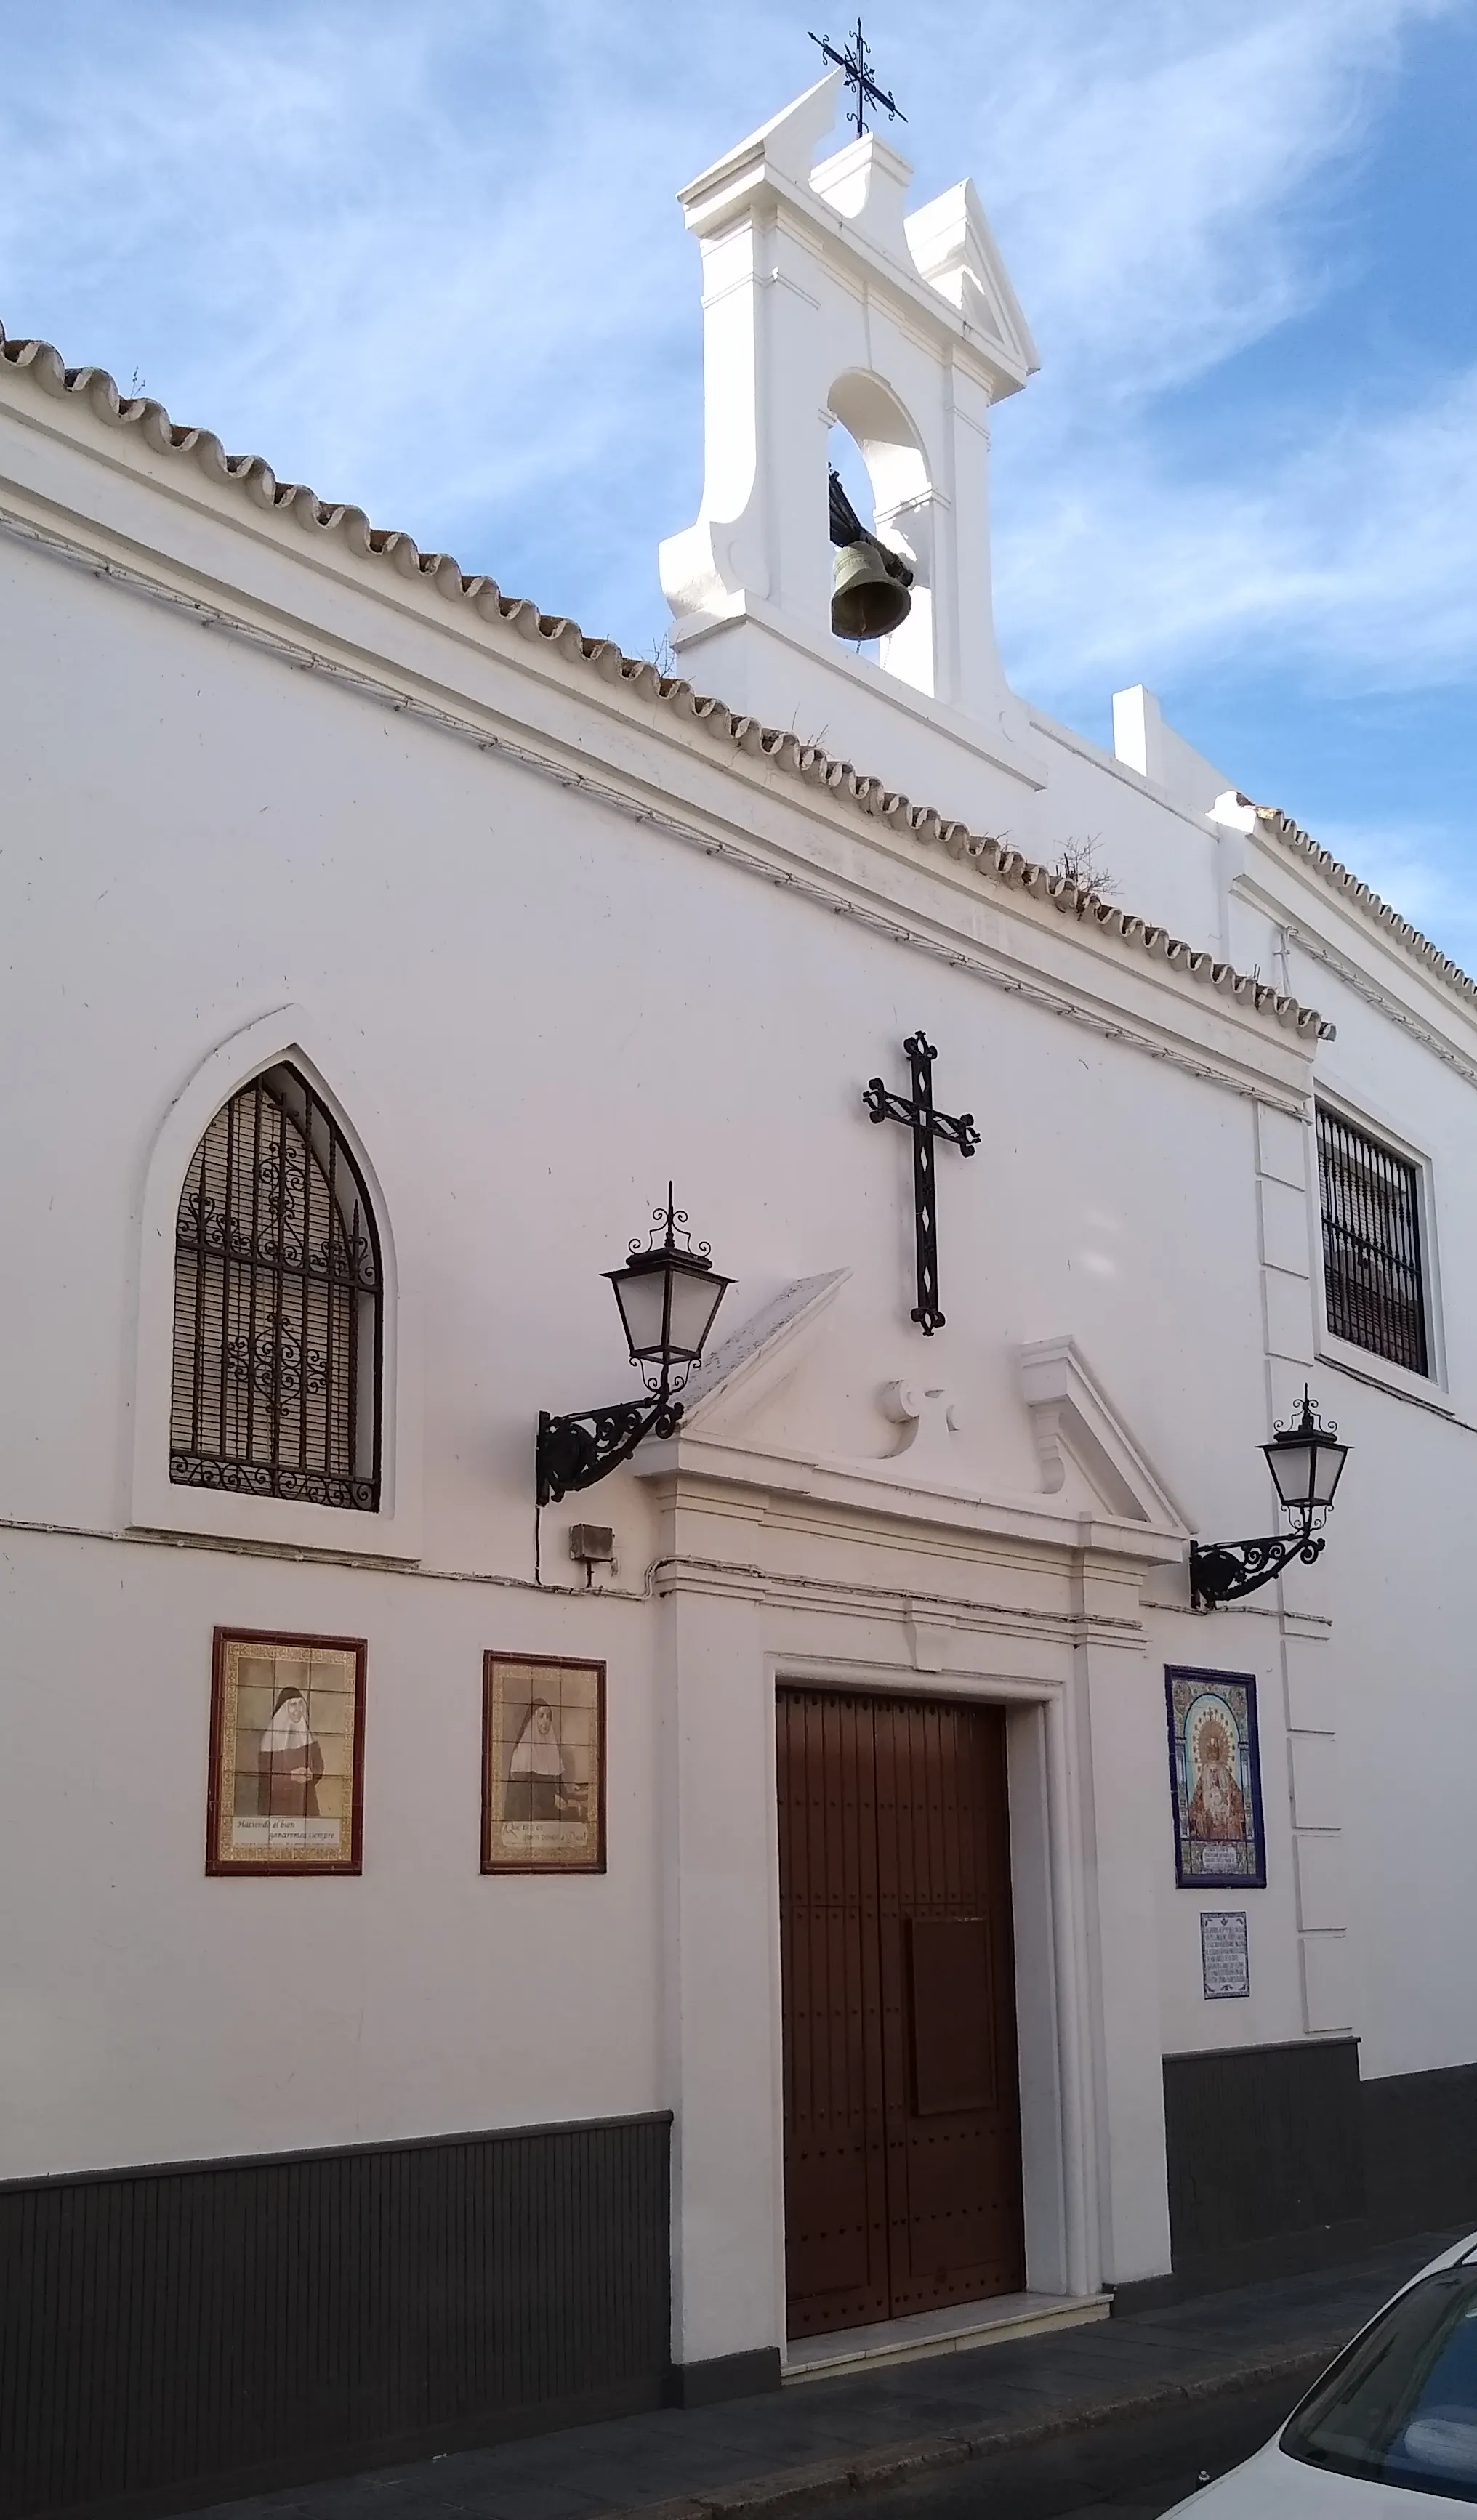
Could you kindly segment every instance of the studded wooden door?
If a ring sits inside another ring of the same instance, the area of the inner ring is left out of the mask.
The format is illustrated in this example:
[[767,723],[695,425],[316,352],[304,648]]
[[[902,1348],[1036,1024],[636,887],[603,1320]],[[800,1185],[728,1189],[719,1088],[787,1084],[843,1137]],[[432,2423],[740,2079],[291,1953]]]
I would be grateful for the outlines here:
[[1004,1713],[992,1707],[784,1688],[778,1697],[778,1792],[784,2017],[785,2183],[790,2334],[850,2327],[1022,2288],[1024,2272]]

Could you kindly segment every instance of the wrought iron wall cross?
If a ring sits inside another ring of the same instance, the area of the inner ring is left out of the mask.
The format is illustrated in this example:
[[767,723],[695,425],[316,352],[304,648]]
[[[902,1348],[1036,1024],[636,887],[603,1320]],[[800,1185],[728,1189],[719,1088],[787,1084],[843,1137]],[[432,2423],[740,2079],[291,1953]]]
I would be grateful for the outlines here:
[[911,1068],[911,1098],[891,1093],[880,1076],[870,1080],[863,1099],[874,1124],[893,1118],[912,1130],[916,1242],[917,1302],[909,1317],[929,1335],[946,1324],[938,1305],[938,1259],[934,1143],[938,1137],[957,1146],[965,1157],[972,1155],[981,1140],[970,1113],[952,1116],[935,1111],[931,1069],[938,1053],[921,1031],[903,1040]]

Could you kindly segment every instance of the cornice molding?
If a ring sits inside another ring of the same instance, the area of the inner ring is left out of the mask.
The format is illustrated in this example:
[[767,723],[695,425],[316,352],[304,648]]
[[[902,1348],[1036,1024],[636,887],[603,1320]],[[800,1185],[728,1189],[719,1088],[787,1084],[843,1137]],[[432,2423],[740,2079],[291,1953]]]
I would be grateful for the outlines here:
[[[1229,790],[1214,805],[1211,820],[1223,832],[1235,831],[1253,843],[1269,863],[1295,866],[1297,873],[1334,897],[1360,932],[1369,936],[1400,967],[1413,968],[1439,995],[1456,1002],[1470,1021],[1477,1021],[1477,981],[1282,810],[1259,805],[1239,790]],[[1408,1018],[1400,1001],[1381,988],[1371,972],[1360,969],[1326,937],[1310,938],[1305,928],[1298,937],[1310,955],[1409,1029],[1419,1029],[1419,1018]],[[1232,887],[1244,897],[1256,897],[1284,927],[1290,923],[1278,898],[1243,871]],[[1464,1066],[1461,1053],[1453,1046],[1451,1064]],[[1445,1057],[1432,1031],[1428,1045]]]
[[[1282,897],[1246,872],[1237,877],[1233,888],[1238,898],[1253,904],[1269,918],[1294,946],[1382,1016],[1401,1029],[1470,1085],[1477,1085],[1477,1056],[1464,1053],[1452,1038],[1424,1019],[1369,970],[1306,922]],[[1445,985],[1434,970],[1420,973],[1435,988]]]
[[683,1395],[683,1427],[688,1436],[711,1431],[732,1402],[751,1409],[793,1369],[799,1353],[851,1276],[851,1269],[846,1267],[791,1282],[714,1350],[708,1360],[690,1378]]
[[1058,1494],[1065,1486],[1069,1460],[1075,1464],[1106,1510],[1115,1516],[1168,1532],[1186,1542],[1198,1525],[1188,1516],[1070,1336],[1064,1335],[1023,1346],[1018,1359],[1020,1385],[1032,1422],[1046,1494]]
[[[1142,1646],[1146,1632],[1143,1619],[1133,1613],[1053,1608],[926,1591],[910,1586],[861,1585],[846,1578],[804,1575],[756,1563],[677,1552],[657,1559],[652,1570],[652,1590],[659,1598],[682,1594],[759,1601],[768,1608],[801,1609],[898,1623],[908,1634],[912,1666],[920,1670],[969,1667],[947,1659],[947,1642],[982,1634],[1069,1647],[1088,1641]],[[934,1659],[942,1642],[945,1656]]]
[[1150,1565],[1182,1563],[1188,1552],[1183,1525],[1169,1526],[1104,1511],[1094,1514],[973,1483],[947,1483],[911,1464],[908,1452],[856,1462],[758,1443],[707,1439],[680,1426],[670,1440],[644,1444],[633,1460],[634,1474],[679,1510],[689,1506],[711,1510],[723,1497],[739,1504],[750,1521],[768,1519],[770,1508],[801,1505],[825,1514],[835,1535],[868,1545],[882,1525],[943,1534],[968,1553],[986,1555],[998,1546]]
[[[1289,855],[1296,857],[1388,944],[1394,944],[1421,968],[1424,974],[1456,997],[1469,1012],[1477,1013],[1477,982],[1417,928],[1280,809],[1252,805],[1257,830]],[[1244,805],[1251,801],[1238,795],[1238,802]]]
[[[1016,904],[993,904],[968,865],[913,855],[875,818],[868,836],[881,858],[875,880],[864,887],[855,869],[836,866],[832,843],[848,806],[823,795],[789,799],[770,790],[764,767],[738,753],[715,761],[718,790],[733,799],[722,815],[698,802],[686,814],[674,809],[671,790],[624,760],[606,777],[592,775],[577,745],[535,727],[532,742],[505,731],[512,713],[495,699],[480,705],[421,667],[392,663],[393,679],[365,665],[363,649],[343,637],[280,627],[273,608],[246,597],[227,610],[214,581],[191,593],[183,569],[147,571],[132,559],[111,556],[110,539],[90,546],[23,513],[0,508],[0,531],[138,598],[161,605],[213,635],[234,639],[376,705],[455,738],[868,929],[1067,1021],[1241,1097],[1299,1113],[1309,1091],[1314,1041],[1268,1025],[1250,1003],[1219,1008],[1207,1002],[1179,949],[1160,931],[1160,972],[1120,955],[1085,917],[1057,927],[1060,886],[1022,887]],[[757,795],[769,793],[793,820],[783,838],[756,827]],[[827,845],[806,856],[794,841],[823,815]],[[943,887],[942,905],[922,907],[921,896]],[[648,722],[637,734],[663,738]],[[968,922],[979,912],[981,934]]]

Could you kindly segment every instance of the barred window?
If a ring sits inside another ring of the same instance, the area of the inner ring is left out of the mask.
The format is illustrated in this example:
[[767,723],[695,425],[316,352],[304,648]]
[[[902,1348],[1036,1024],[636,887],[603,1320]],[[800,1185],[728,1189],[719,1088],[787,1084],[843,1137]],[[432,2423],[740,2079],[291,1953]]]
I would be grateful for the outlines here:
[[369,1511],[379,1509],[382,1266],[373,1211],[357,1167],[332,1115],[297,1068],[280,1063],[244,1086],[211,1120],[187,1172],[176,1226],[170,1478],[174,1483]]
[[1426,1313],[1416,1168],[1320,1104],[1316,1110],[1326,1314],[1328,1330],[1421,1376],[1429,1373]]

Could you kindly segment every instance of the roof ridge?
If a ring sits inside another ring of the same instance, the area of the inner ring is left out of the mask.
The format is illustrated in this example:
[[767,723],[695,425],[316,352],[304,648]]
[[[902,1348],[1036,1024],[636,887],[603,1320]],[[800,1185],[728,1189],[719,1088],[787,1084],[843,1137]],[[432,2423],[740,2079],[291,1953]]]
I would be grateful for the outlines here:
[[1342,892],[1416,959],[1429,967],[1437,978],[1469,1003],[1477,1004],[1477,981],[1404,917],[1280,808],[1259,805],[1238,791],[1236,802],[1252,811],[1257,822],[1265,826],[1279,842],[1306,858],[1332,888]]
[[1031,860],[1007,843],[920,804],[796,735],[738,712],[645,659],[631,658],[613,641],[587,636],[572,618],[547,615],[529,600],[506,596],[486,574],[465,572],[450,555],[422,552],[408,533],[373,527],[363,509],[321,500],[305,485],[280,482],[264,458],[229,455],[213,431],[175,424],[162,404],[149,396],[122,396],[107,370],[67,367],[53,345],[37,338],[13,339],[0,324],[0,362],[52,396],[80,400],[110,426],[135,428],[154,452],[193,457],[209,478],[237,489],[273,514],[290,515],[306,529],[337,533],[349,549],[389,563],[401,575],[428,582],[449,600],[470,602],[484,619],[497,619],[611,682],[623,682],[700,725],[713,737],[831,792],[857,811],[976,866],[981,872],[1156,959],[1306,1038],[1333,1039],[1335,1027],[1291,996],[1180,938]]

